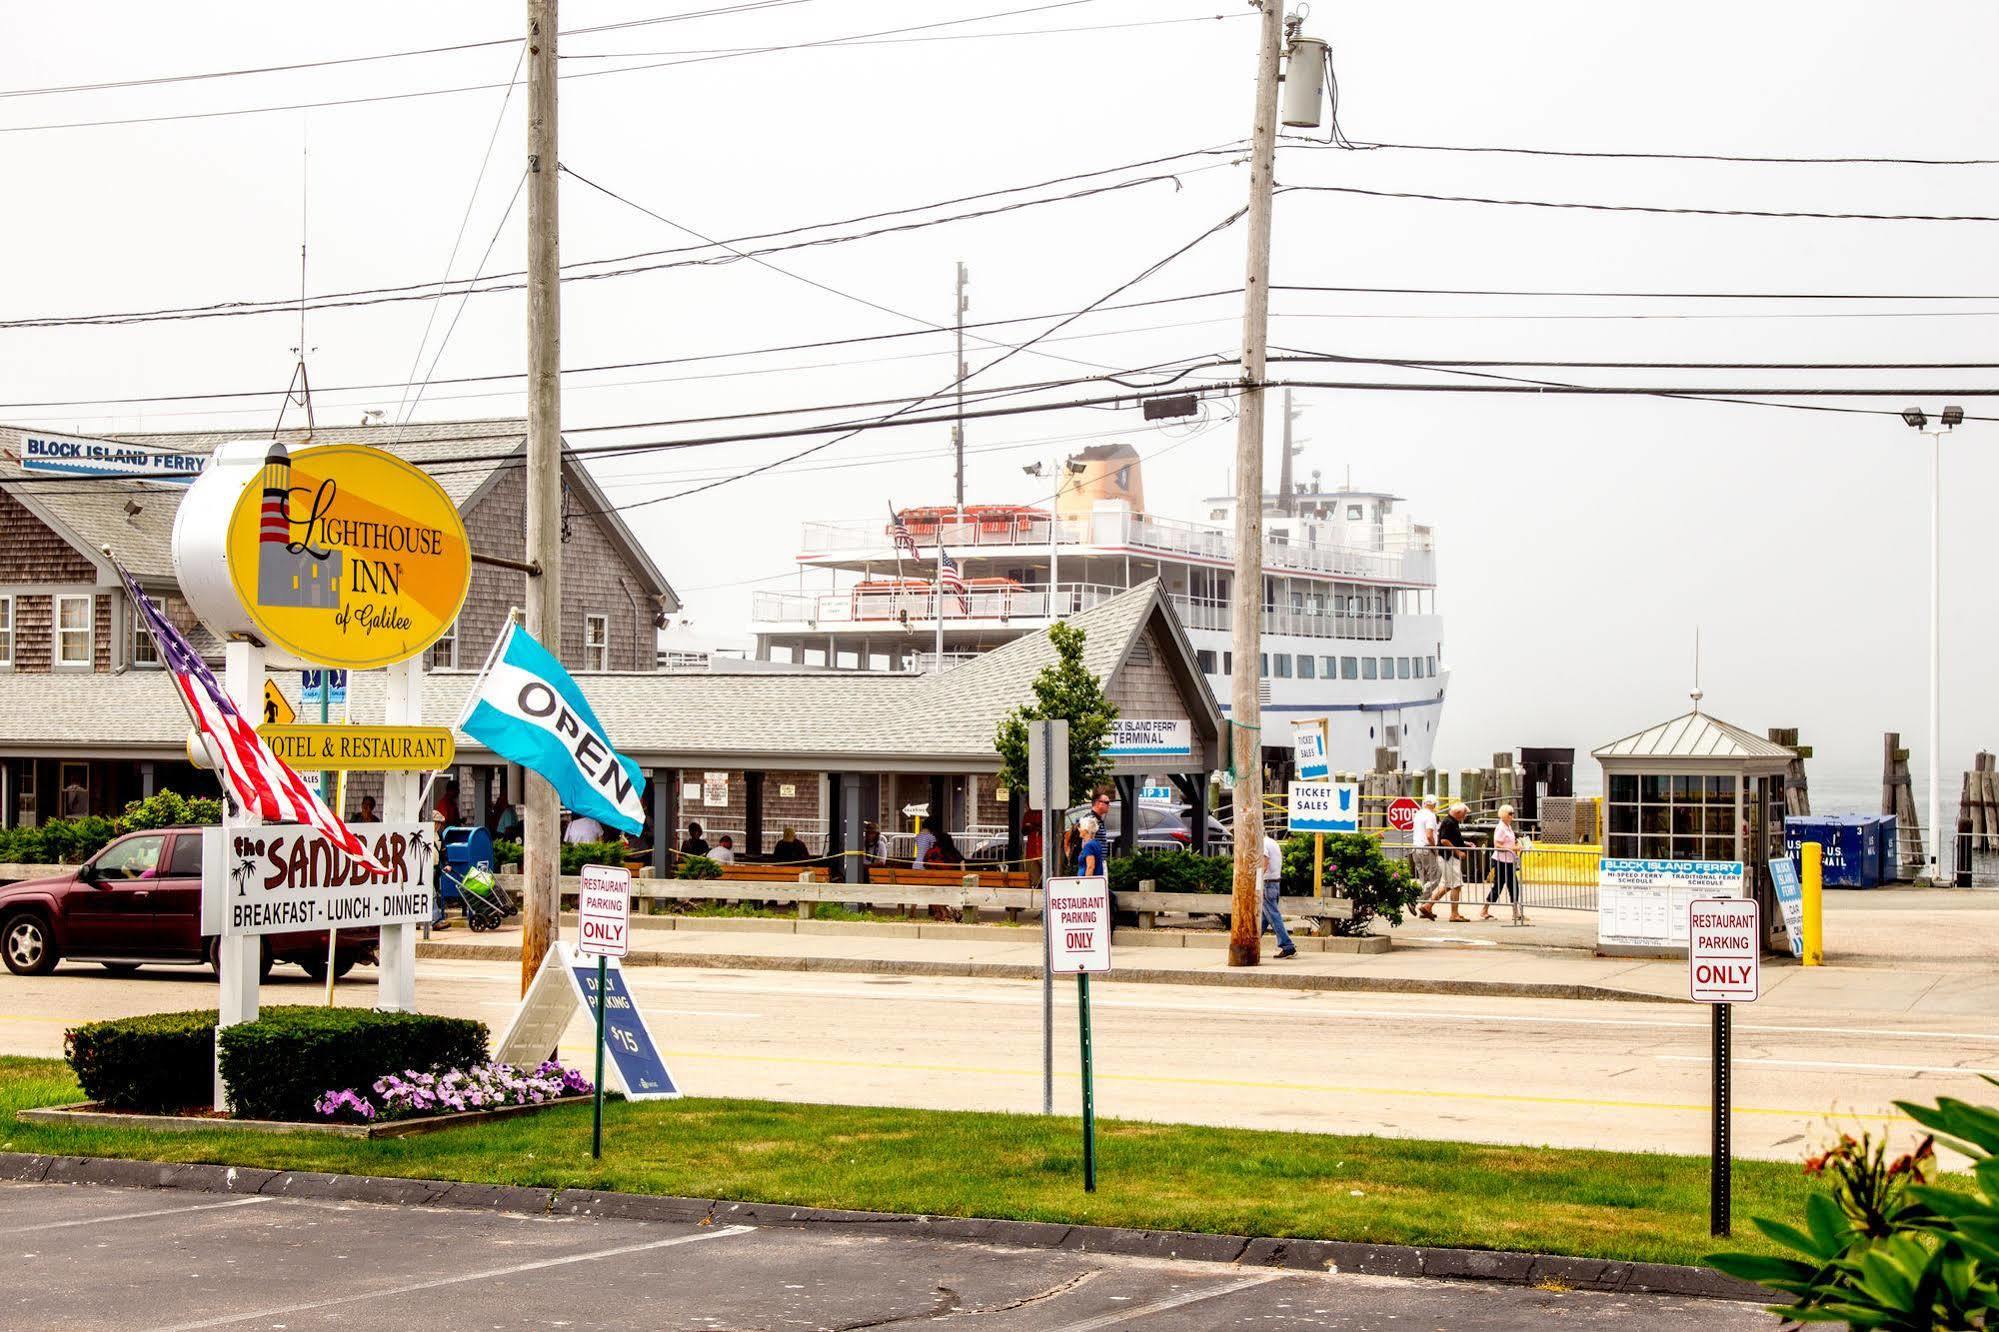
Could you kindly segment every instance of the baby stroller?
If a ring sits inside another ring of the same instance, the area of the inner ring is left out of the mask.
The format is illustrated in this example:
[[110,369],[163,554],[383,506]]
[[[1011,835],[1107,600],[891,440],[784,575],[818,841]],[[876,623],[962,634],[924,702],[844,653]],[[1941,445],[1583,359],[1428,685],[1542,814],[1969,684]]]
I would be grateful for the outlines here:
[[458,886],[458,895],[468,928],[476,932],[498,929],[508,917],[516,914],[519,909],[486,865],[474,865],[466,871]]

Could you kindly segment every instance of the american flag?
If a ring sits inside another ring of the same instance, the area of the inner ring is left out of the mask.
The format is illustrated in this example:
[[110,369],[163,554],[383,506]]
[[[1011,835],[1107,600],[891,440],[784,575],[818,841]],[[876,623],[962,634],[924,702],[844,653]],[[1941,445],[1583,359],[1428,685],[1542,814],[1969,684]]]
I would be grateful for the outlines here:
[[919,554],[918,546],[910,530],[891,502],[890,507],[891,521],[889,529],[895,547],[899,550],[906,550],[913,558]]
[[120,577],[181,697],[191,721],[218,768],[219,777],[238,808],[260,816],[266,823],[309,824],[354,860],[381,874],[389,871],[369,855],[363,842],[302,782],[297,773],[276,757],[235,705],[196,652],[137,585],[129,573],[119,567]]
[[940,589],[948,588],[956,594],[962,612],[969,614],[970,607],[967,586],[957,563],[939,545],[938,551],[938,584]]

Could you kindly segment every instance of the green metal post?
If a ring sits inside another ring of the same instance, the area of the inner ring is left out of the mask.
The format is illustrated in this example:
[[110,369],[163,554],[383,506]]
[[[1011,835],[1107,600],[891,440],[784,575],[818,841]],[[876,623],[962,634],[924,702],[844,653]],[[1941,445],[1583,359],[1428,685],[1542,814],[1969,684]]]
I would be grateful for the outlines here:
[[1093,1059],[1088,975],[1078,973],[1081,1053],[1084,1182],[1085,1192],[1094,1192],[1096,1187],[1096,1162],[1094,1120]]
[[593,1107],[592,1159],[600,1159],[602,1154],[604,1094],[606,989],[607,979],[607,964],[605,956],[600,954],[597,961],[595,1064],[595,1085]]

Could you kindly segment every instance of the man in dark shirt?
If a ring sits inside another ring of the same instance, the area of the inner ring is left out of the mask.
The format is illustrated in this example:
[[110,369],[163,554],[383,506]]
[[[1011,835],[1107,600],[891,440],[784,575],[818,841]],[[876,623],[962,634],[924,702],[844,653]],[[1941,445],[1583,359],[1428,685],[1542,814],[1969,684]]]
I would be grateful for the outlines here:
[[688,835],[680,847],[681,854],[689,856],[707,856],[711,847],[704,837],[701,825],[697,822],[689,822],[688,827]]
[[1438,847],[1441,871],[1440,890],[1447,891],[1451,905],[1450,921],[1461,922],[1469,921],[1459,910],[1468,843],[1461,823],[1469,814],[1468,806],[1460,802],[1453,804],[1439,824]]
[[795,828],[791,826],[784,826],[781,839],[774,844],[771,854],[772,860],[778,863],[792,863],[805,861],[810,858],[810,852],[806,845],[798,838]]

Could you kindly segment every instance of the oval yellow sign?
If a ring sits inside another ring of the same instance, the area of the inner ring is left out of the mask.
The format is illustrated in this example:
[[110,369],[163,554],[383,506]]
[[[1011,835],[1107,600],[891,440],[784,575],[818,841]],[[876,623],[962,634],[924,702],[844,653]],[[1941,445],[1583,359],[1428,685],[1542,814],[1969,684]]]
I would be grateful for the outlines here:
[[228,526],[227,561],[233,588],[256,628],[269,643],[313,664],[362,669],[398,663],[424,651],[455,621],[468,592],[471,567],[469,543],[458,509],[434,480],[416,466],[379,449],[353,443],[306,448],[294,454],[274,441],[259,477],[238,498]]

